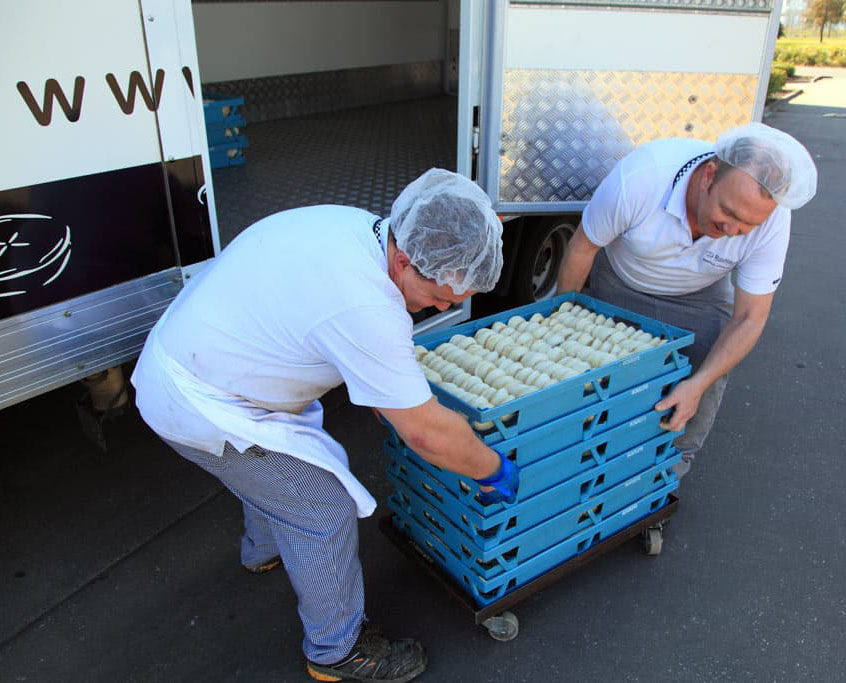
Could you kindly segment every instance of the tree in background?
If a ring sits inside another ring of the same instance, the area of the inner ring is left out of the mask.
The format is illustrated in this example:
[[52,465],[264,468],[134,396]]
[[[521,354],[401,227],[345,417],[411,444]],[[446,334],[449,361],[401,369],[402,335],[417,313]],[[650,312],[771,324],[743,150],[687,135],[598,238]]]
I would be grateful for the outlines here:
[[844,10],[846,10],[846,0],[811,0],[805,12],[804,17],[807,23],[820,26],[820,42],[823,43],[823,35],[825,27],[840,23],[844,20]]

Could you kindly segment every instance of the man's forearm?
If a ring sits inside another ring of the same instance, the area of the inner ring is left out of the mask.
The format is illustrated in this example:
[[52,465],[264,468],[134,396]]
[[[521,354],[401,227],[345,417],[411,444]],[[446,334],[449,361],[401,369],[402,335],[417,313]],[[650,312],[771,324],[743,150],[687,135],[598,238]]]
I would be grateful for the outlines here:
[[424,437],[416,439],[416,443],[409,444],[420,456],[435,466],[477,479],[484,478],[491,475],[499,468],[500,460],[498,454],[484,444],[476,435],[466,420],[453,411],[444,411],[449,414],[435,429],[429,430]]
[[585,235],[581,223],[576,232],[570,240],[558,274],[557,294],[575,291],[581,291],[588,276],[599,248],[591,243]]
[[496,472],[501,462],[499,455],[480,440],[470,426],[466,418],[441,405],[434,397],[422,405],[408,409],[378,409],[390,421],[406,444],[420,456],[434,465],[476,479],[486,478]]
[[728,373],[753,349],[764,329],[766,319],[749,317],[737,320],[732,319],[721,333],[698,370],[689,380],[696,384],[702,393],[720,377]]

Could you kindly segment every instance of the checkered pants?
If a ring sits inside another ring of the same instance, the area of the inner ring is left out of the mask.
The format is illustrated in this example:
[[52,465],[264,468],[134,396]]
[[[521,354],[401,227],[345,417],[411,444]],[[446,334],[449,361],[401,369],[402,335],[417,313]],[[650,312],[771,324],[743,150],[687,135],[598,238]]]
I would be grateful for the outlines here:
[[219,479],[243,504],[245,529],[241,545],[241,563],[248,566],[259,565],[279,554],[298,598],[298,611],[304,627],[303,651],[309,660],[324,664],[334,663],[346,656],[354,644],[364,618],[364,593],[361,567],[358,556],[357,507],[338,479],[330,472],[286,454],[252,446],[242,454],[227,443],[222,457],[177,443],[165,440],[177,453],[198,465]]

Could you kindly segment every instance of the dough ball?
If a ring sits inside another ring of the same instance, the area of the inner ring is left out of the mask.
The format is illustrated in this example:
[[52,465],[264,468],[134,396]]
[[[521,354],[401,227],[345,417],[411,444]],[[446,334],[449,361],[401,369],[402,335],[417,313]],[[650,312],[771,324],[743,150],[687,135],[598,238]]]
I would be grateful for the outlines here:
[[504,338],[497,333],[491,332],[491,334],[487,335],[484,340],[482,344],[486,349],[490,351],[494,350],[497,342]]
[[514,381],[513,377],[504,372],[501,375],[497,376],[490,380],[487,384],[496,389],[507,388],[508,384],[513,383]]
[[474,335],[475,342],[484,347],[484,341],[494,332],[488,328],[481,328]]
[[524,367],[513,374],[514,379],[521,382],[525,384],[528,377],[535,371],[529,367]]
[[502,355],[504,354],[504,349],[509,346],[515,346],[513,339],[510,337],[502,335],[500,339],[495,345],[493,350],[497,352],[497,354]]
[[443,380],[439,373],[436,372],[427,367],[423,366],[422,370],[426,379],[434,384],[439,385],[443,382]]
[[541,354],[546,355],[552,350],[552,347],[542,339],[538,339],[530,346],[530,350]]
[[528,346],[535,341],[535,337],[528,332],[520,332],[515,338],[516,343],[526,346]]
[[555,347],[550,352],[548,355],[549,359],[555,362],[557,362],[566,357],[566,352],[563,348]]
[[466,350],[467,346],[471,345],[474,341],[473,338],[463,335],[459,334],[455,334],[450,338],[449,342],[455,346],[463,350]]
[[503,388],[497,390],[493,397],[489,400],[494,406],[498,406],[503,404],[510,400],[514,398]]
[[526,346],[516,345],[508,354],[508,358],[513,361],[521,361],[524,355],[530,351]]

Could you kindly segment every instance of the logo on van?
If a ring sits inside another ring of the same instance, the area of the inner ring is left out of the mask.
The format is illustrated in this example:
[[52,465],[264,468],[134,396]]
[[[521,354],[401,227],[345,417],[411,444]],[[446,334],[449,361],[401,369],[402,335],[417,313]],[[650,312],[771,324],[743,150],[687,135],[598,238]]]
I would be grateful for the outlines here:
[[38,214],[0,214],[0,297],[8,297],[26,294],[32,287],[46,286],[54,282],[67,267],[71,254],[71,232],[69,227],[49,216]]

